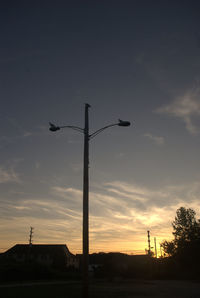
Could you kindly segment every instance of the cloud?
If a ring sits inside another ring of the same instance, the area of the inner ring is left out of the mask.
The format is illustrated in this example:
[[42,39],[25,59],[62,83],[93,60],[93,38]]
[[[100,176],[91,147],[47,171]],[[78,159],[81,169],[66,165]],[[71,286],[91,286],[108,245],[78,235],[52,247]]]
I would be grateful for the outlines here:
[[164,114],[178,118],[182,120],[185,124],[187,131],[193,135],[195,135],[199,133],[200,132],[200,128],[195,125],[194,120],[195,116],[200,116],[200,88],[196,88],[186,92],[181,96],[177,98],[172,102],[168,105],[161,107],[156,110],[157,113]]
[[[162,188],[152,189],[134,183],[130,184],[122,181],[112,181],[100,185],[96,188],[92,188],[89,195],[90,217],[90,247],[91,251],[113,251],[134,252],[144,252],[145,244],[147,241],[147,230],[151,231],[153,237],[156,237],[158,243],[165,239],[172,237],[171,231],[172,231],[171,223],[175,216],[176,210],[181,206],[193,208],[197,213],[197,218],[200,218],[200,204],[199,200],[200,186],[200,180],[187,185],[169,185]],[[0,196],[1,216],[0,232],[2,236],[2,243],[9,243],[5,232],[14,233],[12,237],[19,243],[24,240],[24,228],[32,225],[35,229],[34,239],[35,243],[67,243],[73,252],[81,252],[82,210],[82,190],[76,188],[66,187],[55,185],[49,189],[48,196],[39,198],[20,193],[17,197],[11,198]],[[27,240],[29,231],[27,229]],[[15,222],[14,228],[12,223]]]
[[0,184],[5,183],[15,182],[16,183],[20,183],[20,181],[19,174],[15,172],[16,171],[12,168],[8,169],[6,169],[2,167],[0,167]]
[[27,137],[32,136],[32,133],[27,131],[27,133],[26,131],[23,135],[23,137]]
[[[135,246],[134,250],[142,246],[146,238],[146,232],[149,228],[160,242],[166,238],[170,238],[171,232],[171,223],[174,218],[176,210],[181,206],[190,207],[198,211],[200,206],[198,196],[200,189],[200,182],[196,182],[189,185],[178,185],[167,186],[162,189],[156,189],[154,190],[133,184],[129,184],[121,181],[113,181],[102,185],[96,190],[91,190],[90,195],[90,237],[93,249],[99,250],[107,247],[107,250],[111,249],[111,243],[119,248],[121,246],[123,251],[128,248],[133,240]],[[57,194],[66,199],[66,204],[72,208],[70,201],[82,203],[82,191],[76,189],[56,187]],[[81,217],[82,209],[79,209]]]
[[152,134],[148,133],[144,134],[144,137],[146,137],[150,139],[156,143],[158,145],[162,145],[166,142],[165,141],[164,137],[153,136]]
[[48,129],[48,125],[44,126],[36,126],[32,128],[34,129],[29,130],[21,125],[18,119],[12,118],[6,118],[6,116],[4,120],[3,118],[3,125],[7,125],[9,128],[11,125],[12,129],[11,128],[12,133],[11,134],[3,135],[3,133],[0,137],[0,147],[2,147],[6,145],[7,144],[12,144],[22,140],[27,139],[27,140],[31,138],[31,139],[35,137],[47,136],[51,134],[50,133]]
[[82,169],[83,167],[82,163],[74,162],[76,163],[73,163],[70,165],[72,170],[77,173],[81,173],[80,172],[82,173]]
[[68,188],[56,186],[52,187],[52,190],[60,196],[64,198],[69,198],[69,197],[73,199],[76,199],[77,197],[82,195],[82,191],[79,190],[74,188]]
[[35,168],[38,169],[40,168],[40,164],[37,160],[35,163]]
[[74,188],[69,188],[65,187],[54,186],[51,190],[53,196],[56,197],[59,202],[65,203],[67,208],[71,210],[75,210],[79,212],[81,212],[82,208],[82,191],[79,190]]

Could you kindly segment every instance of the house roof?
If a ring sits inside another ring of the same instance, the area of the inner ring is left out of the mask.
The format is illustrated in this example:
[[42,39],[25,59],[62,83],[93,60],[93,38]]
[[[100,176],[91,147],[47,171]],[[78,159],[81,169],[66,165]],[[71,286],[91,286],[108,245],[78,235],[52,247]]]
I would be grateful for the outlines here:
[[67,246],[64,244],[31,244],[33,245],[25,244],[16,244],[16,245],[6,251],[5,254],[25,254],[30,253],[34,255],[42,254],[57,255],[61,255],[74,256],[69,250]]

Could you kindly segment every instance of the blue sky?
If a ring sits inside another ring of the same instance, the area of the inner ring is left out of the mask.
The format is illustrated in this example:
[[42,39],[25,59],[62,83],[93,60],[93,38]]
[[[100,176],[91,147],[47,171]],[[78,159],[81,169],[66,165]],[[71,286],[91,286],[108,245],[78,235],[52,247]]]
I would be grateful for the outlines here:
[[200,62],[199,1],[108,1],[12,1],[1,3],[0,92],[1,109],[0,117],[0,249],[3,251],[16,243],[28,243],[30,225],[34,227],[34,243],[66,243],[72,252],[81,252],[82,210],[82,180],[83,136],[77,132],[66,129],[53,134],[48,129],[48,121],[54,122],[59,125],[73,125],[84,127],[84,105],[87,101],[91,105],[90,114],[90,132],[121,119],[132,121],[129,128],[116,127],[106,130],[90,142],[90,251],[125,251],[131,253],[143,252],[147,244],[147,229],[160,242],[171,237],[171,222],[174,218],[176,209],[181,206],[194,208],[199,217],[200,165],[199,157],[200,109]]

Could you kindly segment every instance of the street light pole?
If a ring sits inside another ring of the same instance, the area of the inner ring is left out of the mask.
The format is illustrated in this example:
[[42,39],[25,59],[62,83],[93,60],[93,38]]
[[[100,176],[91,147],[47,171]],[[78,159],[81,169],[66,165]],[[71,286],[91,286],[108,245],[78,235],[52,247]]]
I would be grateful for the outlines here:
[[89,104],[85,104],[85,118],[84,139],[84,158],[83,179],[83,254],[82,258],[83,264],[83,298],[88,298],[89,294],[89,290],[88,292],[89,286],[88,272],[89,258],[89,215],[88,217],[89,209],[89,119],[88,110],[90,106]]
[[89,278],[88,274],[89,264],[89,141],[103,131],[108,128],[115,126],[121,126],[126,127],[131,125],[129,121],[118,120],[118,123],[111,124],[101,128],[89,135],[89,111],[90,105],[86,103],[85,106],[85,125],[84,129],[76,126],[57,126],[49,121],[50,126],[49,131],[55,132],[63,128],[69,128],[75,130],[84,134],[84,155],[83,178],[83,245],[82,249],[83,255],[82,254],[83,278],[83,298],[89,298]]

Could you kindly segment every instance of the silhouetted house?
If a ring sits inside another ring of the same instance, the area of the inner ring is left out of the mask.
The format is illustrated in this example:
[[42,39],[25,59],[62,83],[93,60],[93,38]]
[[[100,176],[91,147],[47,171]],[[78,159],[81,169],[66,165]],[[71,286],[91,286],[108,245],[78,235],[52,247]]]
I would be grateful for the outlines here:
[[17,262],[23,263],[30,262],[34,262],[49,266],[55,268],[59,269],[72,268],[79,269],[79,261],[77,257],[70,252],[66,245],[54,244],[31,244],[33,245],[25,244],[17,244],[11,248],[4,253],[4,257],[15,260]]

